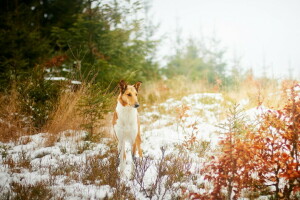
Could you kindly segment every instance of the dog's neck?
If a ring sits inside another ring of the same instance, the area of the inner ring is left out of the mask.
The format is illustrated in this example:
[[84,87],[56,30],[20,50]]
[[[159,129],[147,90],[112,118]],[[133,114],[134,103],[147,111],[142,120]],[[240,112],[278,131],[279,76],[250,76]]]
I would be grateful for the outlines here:
[[133,124],[137,124],[137,118],[138,114],[137,109],[132,107],[133,106],[124,106],[118,101],[116,109],[117,114],[120,121],[120,124],[123,124],[125,126],[131,126]]

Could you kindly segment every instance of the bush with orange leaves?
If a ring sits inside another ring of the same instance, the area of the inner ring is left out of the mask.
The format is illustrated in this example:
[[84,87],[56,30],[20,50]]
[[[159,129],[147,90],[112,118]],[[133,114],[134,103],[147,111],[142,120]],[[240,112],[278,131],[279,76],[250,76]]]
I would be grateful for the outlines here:
[[293,86],[289,91],[290,92],[289,99],[284,108],[280,110],[270,110],[262,115],[259,127],[255,128],[247,125],[235,106],[227,124],[224,124],[227,129],[225,136],[220,143],[220,151],[217,156],[211,157],[211,161],[200,171],[205,177],[205,179],[213,183],[213,189],[204,194],[193,194],[190,198],[197,199],[237,199],[241,197],[253,198],[265,195],[272,199],[299,199],[300,195],[300,155],[299,150],[300,142],[299,138],[300,130],[300,97],[295,91]]
[[287,92],[290,92],[288,101],[283,109],[274,111],[269,111],[264,115],[264,119],[256,135],[254,135],[253,140],[254,145],[252,149],[258,159],[256,159],[258,174],[260,181],[266,185],[271,186],[273,198],[277,199],[281,198],[288,199],[298,199],[300,196],[300,151],[299,153],[300,142],[299,138],[300,132],[300,108],[299,93],[296,93],[294,89],[300,85],[295,85]]
[[250,125],[246,125],[246,120],[243,113],[239,108],[237,104],[231,109],[227,121],[220,127],[226,131],[219,144],[220,149],[217,155],[210,157],[211,161],[205,165],[201,172],[206,180],[213,183],[213,189],[204,194],[193,194],[192,199],[237,199],[244,188],[250,189],[256,180],[252,177],[253,168],[253,164],[251,161],[255,157],[251,151],[251,141],[248,140],[246,136],[252,128]]

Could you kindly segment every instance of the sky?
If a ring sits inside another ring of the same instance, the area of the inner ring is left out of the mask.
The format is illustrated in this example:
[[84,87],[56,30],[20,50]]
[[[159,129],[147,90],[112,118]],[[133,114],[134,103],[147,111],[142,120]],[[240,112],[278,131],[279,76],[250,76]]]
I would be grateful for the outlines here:
[[221,40],[221,44],[226,50],[225,58],[230,65],[234,58],[240,58],[242,66],[244,70],[252,68],[256,76],[262,76],[264,65],[268,77],[285,78],[291,76],[299,80],[300,74],[300,0],[153,0],[151,11],[153,22],[160,25],[157,34],[164,35],[162,44],[159,45],[158,56],[160,60],[171,52],[172,43],[176,30],[180,27],[184,38],[193,37],[200,38],[201,35],[206,37],[215,34],[217,38]]

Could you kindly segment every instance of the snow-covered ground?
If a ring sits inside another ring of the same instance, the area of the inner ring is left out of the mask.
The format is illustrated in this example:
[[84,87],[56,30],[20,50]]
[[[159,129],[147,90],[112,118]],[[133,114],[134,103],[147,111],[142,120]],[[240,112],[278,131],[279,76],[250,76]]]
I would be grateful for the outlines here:
[[[150,199],[152,194],[152,199],[172,199],[177,196],[182,196],[194,192],[200,193],[205,189],[209,189],[203,178],[196,173],[204,159],[206,154],[212,151],[217,146],[220,136],[217,126],[221,121],[222,105],[225,105],[222,94],[216,93],[200,93],[187,96],[179,100],[169,99],[165,102],[155,106],[145,106],[144,112],[140,113],[142,128],[142,146],[144,157],[136,159],[136,175],[132,178],[130,174],[132,160],[128,153],[128,162],[126,167],[127,177],[123,177],[120,182],[127,187],[129,192],[137,199]],[[97,199],[112,198],[118,189],[116,186],[112,186],[100,179],[88,181],[93,178],[85,178],[90,168],[89,164],[91,159],[96,158],[96,163],[103,167],[111,167],[110,162],[110,149],[116,147],[112,143],[113,139],[103,138],[99,144],[83,140],[87,134],[83,131],[66,130],[58,135],[53,143],[49,145],[49,134],[45,133],[21,137],[17,142],[5,143],[0,143],[0,196],[7,195],[13,196],[14,194],[11,190],[13,182],[25,186],[45,183],[52,194],[51,199]],[[168,168],[168,163],[185,170],[184,178],[177,176],[174,180],[160,174],[166,172],[159,166]],[[254,118],[257,113],[264,112],[265,108],[254,108],[244,113]],[[180,164],[178,157],[185,156]],[[165,185],[170,182],[169,187]],[[242,104],[247,104],[244,100]],[[105,173],[100,171],[96,173]]]
[[[55,176],[54,178],[53,172],[60,170],[68,165],[71,166],[84,166],[88,157],[97,154],[104,155],[108,149],[108,146],[104,142],[100,144],[92,144],[82,139],[85,137],[86,133],[82,131],[78,132],[72,131],[65,131],[60,134],[59,141],[52,146],[45,147],[45,142],[47,133],[42,133],[30,136],[20,137],[19,144],[9,143],[4,143],[0,144],[1,148],[0,184],[1,185],[2,193],[8,192],[9,185],[13,182],[17,182],[24,185],[33,185],[42,182],[46,182],[53,181],[51,190],[54,190],[54,199],[64,196],[67,199],[100,199],[108,195],[108,197],[112,195],[112,188],[106,185],[101,186],[89,185],[85,185],[79,182],[71,182],[65,185],[65,180],[69,178],[66,176]],[[89,149],[81,153],[78,151],[89,145]],[[21,163],[14,166],[8,166],[11,165],[15,165],[12,163]]]

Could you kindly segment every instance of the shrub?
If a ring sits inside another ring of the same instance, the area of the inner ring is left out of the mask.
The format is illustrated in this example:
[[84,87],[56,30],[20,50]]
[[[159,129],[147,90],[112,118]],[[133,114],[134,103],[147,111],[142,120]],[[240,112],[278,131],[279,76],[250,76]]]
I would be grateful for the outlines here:
[[87,140],[88,140],[92,139],[96,131],[100,127],[99,120],[103,118],[105,113],[107,113],[111,104],[111,93],[110,93],[106,90],[102,89],[101,85],[97,84],[88,84],[85,93],[85,95],[81,96],[81,97],[77,105],[78,107],[79,114],[83,116],[84,120],[81,126],[88,131],[89,135],[88,133]]
[[50,114],[54,108],[56,103],[59,96],[61,85],[57,84],[53,82],[44,80],[44,70],[38,66],[34,70],[32,75],[27,82],[19,85],[18,91],[20,95],[20,102],[21,110],[25,115],[29,116],[33,123],[35,128],[40,129],[46,123],[49,118]]
[[229,128],[225,134],[225,137],[220,141],[221,152],[216,155],[211,157],[211,160],[202,171],[205,175],[205,179],[213,182],[214,188],[212,192],[196,196],[200,198],[227,199],[237,199],[243,195],[252,196],[268,195],[272,199],[298,199],[300,190],[299,183],[300,174],[299,169],[300,165],[299,160],[300,155],[299,150],[300,143],[299,136],[299,132],[300,116],[299,118],[300,106],[299,95],[295,90],[293,85],[288,91],[288,101],[282,109],[274,110],[269,110],[260,116],[261,120],[259,124],[256,128],[249,127],[242,117],[234,108],[228,124],[224,126]]

